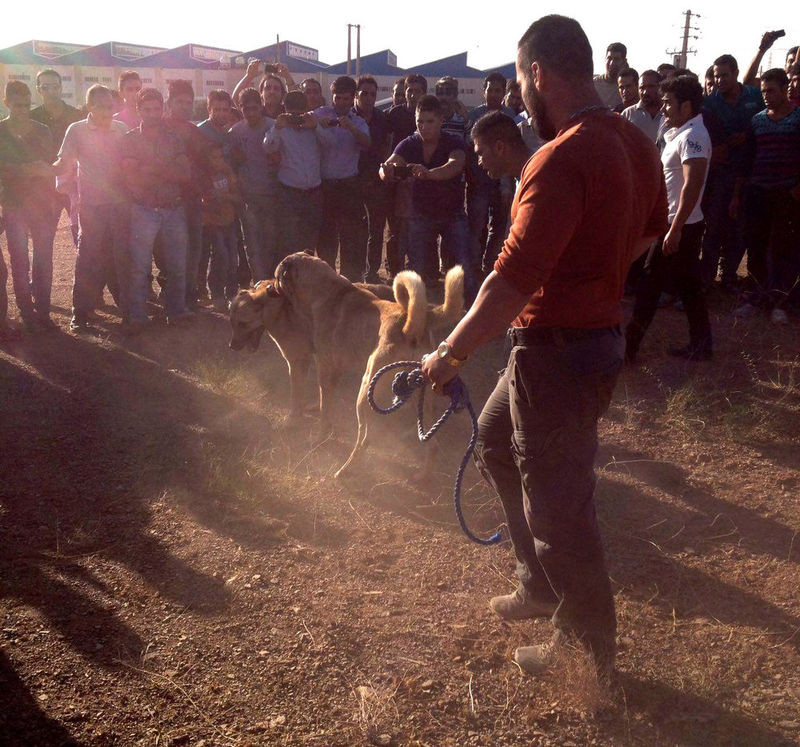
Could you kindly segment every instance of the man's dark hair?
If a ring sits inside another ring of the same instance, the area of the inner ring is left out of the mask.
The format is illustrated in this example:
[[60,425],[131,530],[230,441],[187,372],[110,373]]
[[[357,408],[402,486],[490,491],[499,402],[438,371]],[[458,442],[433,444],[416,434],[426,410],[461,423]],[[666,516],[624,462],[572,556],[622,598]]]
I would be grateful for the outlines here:
[[498,110],[487,113],[477,120],[471,131],[471,136],[473,140],[477,138],[493,143],[499,140],[513,147],[526,147],[520,131],[511,117]]
[[662,63],[657,67],[657,71],[659,75],[663,78],[669,73],[674,72],[676,69],[675,65],[668,63]]
[[786,87],[789,83],[789,77],[783,68],[771,68],[763,73],[760,77],[761,82],[772,82],[776,83],[781,87]]
[[800,47],[796,46],[790,48],[787,53],[787,58],[790,54],[792,57],[796,57],[798,50]]
[[19,80],[11,80],[6,83],[3,97],[8,98],[11,96],[24,96],[31,97],[31,92],[27,84]]
[[724,65],[729,67],[732,72],[739,72],[738,64],[736,60],[732,55],[728,54],[724,54],[715,59],[713,65],[716,66],[720,66]]
[[625,68],[618,73],[618,78],[625,78],[630,77],[634,78],[638,81],[639,77],[639,73],[634,69],[629,67]]
[[614,53],[622,53],[623,58],[627,58],[627,49],[626,45],[620,42],[616,42],[609,44],[606,50],[607,53],[611,52]]
[[298,110],[306,112],[308,108],[308,101],[305,93],[299,90],[293,90],[286,94],[284,101],[284,106],[286,110]]
[[40,82],[40,78],[46,75],[50,75],[54,76],[58,78],[60,85],[62,82],[62,77],[59,72],[54,69],[50,68],[46,68],[38,72],[36,76],[36,84],[38,88]]
[[272,73],[269,73],[264,76],[259,85],[259,91],[262,92],[265,86],[267,80],[274,80],[278,82],[281,88],[282,92],[282,97],[286,95],[286,84],[282,78]]
[[425,111],[433,113],[438,116],[442,115],[441,103],[437,97],[433,95],[426,94],[421,97],[417,103],[416,110],[417,113]]
[[450,88],[454,88],[458,91],[459,85],[458,80],[452,76],[446,75],[437,80],[435,84],[435,88],[437,89],[441,87]]
[[173,80],[168,83],[168,95],[167,97],[168,101],[173,99],[181,95],[190,95],[194,100],[194,91],[190,81],[182,79]]
[[791,76],[800,75],[800,63],[793,63],[789,68],[788,75]]
[[112,91],[108,88],[100,84],[94,84],[86,91],[86,102],[87,106],[92,105],[97,98],[104,96],[112,97]]
[[413,83],[417,83],[422,86],[423,93],[427,93],[427,79],[422,75],[415,73],[411,73],[405,77],[405,81],[404,86],[406,87]]
[[141,82],[141,78],[139,74],[134,71],[128,70],[121,73],[118,79],[118,90],[121,92],[125,83],[131,80],[136,80]]
[[656,76],[660,84],[662,76],[657,70],[649,69],[644,71],[640,75],[640,80],[646,76],[651,75]]
[[342,94],[351,93],[355,95],[357,91],[357,85],[355,80],[349,76],[340,76],[334,80],[330,87],[331,93],[335,93]]
[[518,81],[514,78],[509,78],[506,82],[505,90],[507,94],[508,93],[520,90],[520,85]]
[[688,75],[693,77],[699,80],[699,76],[688,68],[677,68],[674,73],[674,77],[680,77],[678,76]]
[[688,100],[691,105],[692,117],[700,113],[703,102],[703,89],[696,76],[683,75],[671,78],[661,82],[659,90],[662,95],[673,94],[680,105]]
[[261,96],[257,89],[249,87],[240,92],[239,101],[241,108],[250,102],[260,105],[261,103]]
[[307,78],[300,82],[299,89],[308,84],[315,85],[321,93],[322,89],[321,83],[317,79],[313,78]]
[[490,84],[496,83],[500,84],[505,91],[506,79],[504,75],[497,71],[489,73],[484,79],[483,86],[484,91]]
[[705,73],[705,79],[714,78],[713,65],[709,66]]
[[137,103],[137,108],[148,101],[155,100],[162,104],[163,104],[163,97],[159,90],[152,88],[141,88],[137,94],[136,105]]
[[552,14],[541,18],[532,24],[518,42],[520,65],[526,78],[530,76],[530,67],[534,61],[538,62],[564,78],[574,80],[591,80],[593,69],[592,49],[586,34],[576,20],[564,16]]
[[377,81],[370,75],[362,75],[357,79],[356,84],[356,90],[359,92],[364,84],[374,86],[376,93],[379,88]]
[[397,79],[393,85],[393,87],[397,85],[399,85],[404,88],[405,82],[405,77],[401,77]]
[[233,104],[231,95],[226,91],[222,89],[216,89],[209,92],[207,96],[207,106],[211,107],[213,103],[219,101],[228,103],[232,108]]

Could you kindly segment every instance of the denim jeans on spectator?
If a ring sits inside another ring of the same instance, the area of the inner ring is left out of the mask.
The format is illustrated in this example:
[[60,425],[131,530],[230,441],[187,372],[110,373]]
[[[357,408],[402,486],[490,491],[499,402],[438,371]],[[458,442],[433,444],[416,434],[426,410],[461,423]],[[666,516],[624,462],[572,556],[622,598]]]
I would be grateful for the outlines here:
[[360,184],[357,176],[345,179],[323,180],[322,185],[323,202],[322,213],[322,222],[317,248],[318,256],[335,269],[338,253],[340,274],[355,282],[361,282],[366,262],[367,232],[364,220],[364,207],[361,199]]
[[517,573],[523,593],[534,600],[558,604],[552,621],[557,630],[575,635],[591,648],[597,658],[613,661],[616,625],[614,606],[594,504],[594,460],[597,449],[597,420],[608,408],[623,359],[624,340],[618,327],[589,331],[585,337],[570,340],[554,331],[551,341],[531,341],[515,339],[508,364],[481,413],[475,459],[480,471],[501,498],[517,562]]
[[79,214],[80,229],[72,298],[73,315],[83,322],[94,308],[104,286],[107,285],[118,307],[125,314],[127,294],[128,225],[130,206],[124,203],[111,203],[100,205],[82,205]]
[[244,212],[242,218],[247,256],[251,271],[253,282],[270,278],[274,275],[274,271],[277,264],[278,230],[278,207],[277,194],[250,194],[244,196]]
[[176,317],[185,312],[186,283],[185,279],[188,236],[186,217],[183,207],[165,208],[151,208],[134,203],[131,207],[129,253],[130,268],[128,305],[130,322],[145,322],[147,318],[146,307],[149,283],[148,278],[151,269],[153,248],[156,236],[161,234],[164,266],[168,279],[164,292],[167,318]]
[[[53,270],[53,246],[57,217],[54,205],[45,197],[40,202],[19,206],[4,206],[3,210],[13,285],[17,306],[23,318],[30,318],[34,312],[43,315],[49,315]],[[30,235],[33,247],[32,258],[28,255],[28,235]]]
[[437,238],[441,236],[442,244],[447,246],[457,264],[462,265],[464,272],[465,305],[468,309],[474,299],[478,289],[477,282],[472,262],[471,247],[465,212],[461,211],[443,215],[433,215],[414,210],[409,222],[408,243],[410,268],[424,277],[427,264],[432,254],[435,255],[437,250]]
[[748,253],[748,267],[757,287],[751,300],[773,307],[779,307],[784,304],[797,280],[800,269],[800,203],[784,188],[766,189],[748,184],[744,198],[745,228],[745,241]]
[[200,198],[186,199],[184,205],[187,227],[187,242],[185,283],[186,287],[186,307],[193,308],[197,306],[198,294],[198,280],[203,241],[202,210],[202,202]]
[[212,299],[225,299],[230,300],[235,296],[238,289],[237,273],[238,267],[238,252],[236,228],[236,224],[233,222],[225,226],[206,226],[210,234],[212,245],[208,283]]
[[467,212],[472,248],[472,260],[477,273],[487,274],[493,269],[494,263],[505,239],[505,231],[508,218],[503,205],[502,196],[498,180],[467,185],[466,194]]
[[318,242],[322,216],[322,193],[320,187],[304,190],[281,185],[279,195],[281,232],[281,247],[279,259],[291,253],[302,251],[313,253]]

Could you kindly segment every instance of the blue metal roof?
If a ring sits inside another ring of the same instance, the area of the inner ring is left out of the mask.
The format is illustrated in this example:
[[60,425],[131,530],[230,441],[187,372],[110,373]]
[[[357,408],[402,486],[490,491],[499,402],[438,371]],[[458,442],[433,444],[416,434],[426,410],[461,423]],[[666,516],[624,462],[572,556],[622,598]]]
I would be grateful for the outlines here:
[[30,40],[25,42],[0,50],[0,63],[5,64],[36,65],[46,66],[50,64],[56,64],[54,61],[64,56],[87,48],[86,45],[58,42],[51,42],[36,40]]
[[482,71],[472,67],[467,64],[467,51],[447,57],[407,68],[407,72],[419,73],[427,77],[441,77],[447,75],[457,78],[461,77],[470,78],[480,78],[484,77]]
[[[360,70],[361,74],[367,75],[390,76],[399,77],[405,74],[405,70],[397,66],[397,57],[391,50],[386,49],[366,56],[362,55],[360,61]],[[345,61],[330,66],[326,71],[330,74],[346,75],[347,71],[347,62]],[[351,62],[351,70],[355,72],[355,58]]]
[[254,58],[268,62],[273,62],[278,59],[289,67],[292,72],[299,73],[316,73],[327,71],[328,65],[318,60],[318,50],[290,41],[281,41],[280,45],[274,44],[232,56],[231,63],[237,67],[246,67],[248,60]]
[[121,67],[130,66],[134,67],[139,65],[141,59],[166,50],[160,47],[154,47],[110,41],[103,44],[91,47],[66,55],[59,59],[58,65],[81,65],[86,66],[109,67],[117,66]]
[[144,57],[136,61],[136,66],[173,69],[219,69],[223,60],[226,68],[230,63],[230,58],[241,53],[235,50],[228,50],[192,44],[187,44]]
[[514,62],[510,62],[500,66],[489,68],[483,71],[483,77],[493,72],[500,72],[507,79],[516,79],[516,66]]

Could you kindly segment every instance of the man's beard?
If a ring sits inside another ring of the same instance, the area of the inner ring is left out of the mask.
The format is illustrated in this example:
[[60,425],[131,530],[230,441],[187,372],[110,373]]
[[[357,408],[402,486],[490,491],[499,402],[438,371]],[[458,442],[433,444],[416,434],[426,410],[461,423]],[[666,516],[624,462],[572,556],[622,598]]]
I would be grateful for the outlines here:
[[544,103],[540,97],[536,94],[533,85],[529,90],[531,101],[526,102],[531,113],[534,128],[539,138],[544,141],[549,141],[554,139],[557,135],[557,131],[551,120]]

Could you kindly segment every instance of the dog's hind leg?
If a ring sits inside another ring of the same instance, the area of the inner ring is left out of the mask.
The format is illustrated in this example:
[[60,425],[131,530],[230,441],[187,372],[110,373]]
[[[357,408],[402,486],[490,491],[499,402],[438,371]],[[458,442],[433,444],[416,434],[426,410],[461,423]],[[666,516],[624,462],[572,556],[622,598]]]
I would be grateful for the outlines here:
[[294,419],[302,416],[306,403],[307,382],[308,372],[311,365],[311,359],[306,357],[287,362],[290,378],[290,416]]
[[369,364],[361,384],[357,401],[356,410],[358,426],[356,441],[352,451],[344,465],[335,473],[335,477],[339,478],[352,471],[358,460],[363,454],[367,444],[368,426],[368,419],[371,415],[368,397],[368,392],[371,375],[371,368]]

